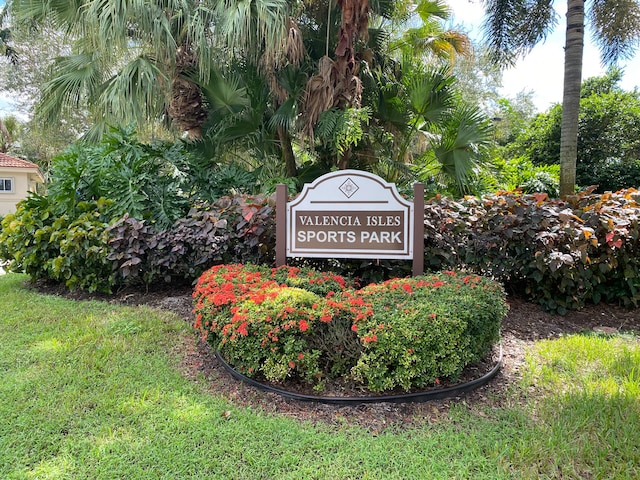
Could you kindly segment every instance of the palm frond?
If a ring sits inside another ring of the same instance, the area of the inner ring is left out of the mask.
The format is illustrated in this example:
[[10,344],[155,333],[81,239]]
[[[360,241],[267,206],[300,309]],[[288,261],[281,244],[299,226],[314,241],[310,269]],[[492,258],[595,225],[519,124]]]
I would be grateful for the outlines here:
[[52,79],[44,85],[41,102],[37,114],[47,121],[55,121],[59,116],[63,108],[69,106],[73,108],[80,106],[84,95],[93,96],[98,92],[104,80],[105,73],[102,64],[96,56],[91,54],[78,54],[56,59],[53,68]]
[[487,117],[476,107],[463,104],[459,104],[448,120],[442,133],[434,147],[434,153],[441,165],[442,173],[454,180],[459,192],[465,194],[471,178],[475,176],[479,165],[483,160],[491,138],[491,125]]
[[239,77],[231,74],[224,76],[217,70],[211,69],[209,76],[209,82],[205,84],[200,84],[202,91],[211,107],[211,114],[225,115],[226,114],[235,114],[241,111],[245,108],[250,105],[250,100],[242,81]]
[[601,50],[602,62],[606,65],[612,66],[619,60],[629,59],[635,51],[640,39],[640,6],[636,0],[594,0],[589,11],[589,20],[594,29],[594,37]]
[[527,53],[551,31],[557,22],[557,15],[550,0],[484,0],[485,10],[487,14],[483,26],[483,33],[490,50],[492,60],[496,63],[502,65],[512,65],[520,57]]
[[437,123],[443,114],[451,107],[453,100],[453,92],[452,88],[455,78],[447,74],[446,69],[442,68],[421,75],[413,76],[408,85],[408,93],[411,106],[415,114],[419,116],[425,123]]

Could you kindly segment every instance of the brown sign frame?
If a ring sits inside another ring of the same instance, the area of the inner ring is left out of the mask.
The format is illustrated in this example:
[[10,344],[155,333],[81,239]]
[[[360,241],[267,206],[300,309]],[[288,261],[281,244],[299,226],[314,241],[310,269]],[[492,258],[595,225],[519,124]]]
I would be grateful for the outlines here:
[[380,259],[413,259],[413,275],[422,275],[424,266],[424,186],[418,183],[414,184],[414,202],[410,202],[401,197],[394,185],[371,173],[358,170],[341,170],[321,176],[312,183],[305,185],[300,195],[288,203],[286,185],[277,185],[276,195],[276,265],[285,265],[287,257],[355,258]]

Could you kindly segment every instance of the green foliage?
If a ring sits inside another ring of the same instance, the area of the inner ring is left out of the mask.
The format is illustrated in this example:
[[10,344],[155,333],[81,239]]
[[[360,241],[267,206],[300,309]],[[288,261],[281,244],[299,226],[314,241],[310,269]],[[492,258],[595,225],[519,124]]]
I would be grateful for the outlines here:
[[[581,186],[599,185],[598,192],[611,191],[640,186],[640,176],[635,165],[640,158],[640,97],[638,92],[625,92],[616,86],[621,77],[610,72],[607,76],[590,78],[583,82],[578,131],[578,152],[576,172],[576,183]],[[562,105],[555,105],[547,113],[538,115],[528,127],[516,139],[514,143],[506,148],[508,156],[515,157],[524,156],[537,165],[548,165],[559,164],[560,152],[560,130],[562,111]]]
[[637,254],[640,236],[640,198],[636,190],[631,189],[613,194],[596,195],[584,192],[565,201],[547,199],[545,194],[524,195],[511,193],[501,193],[479,199],[470,197],[458,202],[443,198],[436,198],[427,203],[425,210],[425,258],[428,266],[435,268],[462,266],[497,279],[515,291],[525,293],[548,309],[562,313],[583,306],[587,302],[618,302],[628,305],[637,305],[640,300],[640,265]]
[[350,296],[348,304],[361,303],[369,308],[356,324],[358,335],[364,345],[364,351],[353,371],[355,377],[365,382],[369,389],[376,391],[389,390],[399,386],[406,390],[438,383],[440,378],[456,378],[466,365],[481,358],[498,341],[501,321],[507,311],[503,290],[496,283],[481,277],[448,271],[438,275],[390,280],[382,284],[372,284]]
[[185,182],[185,188],[189,188],[189,196],[192,202],[213,202],[221,197],[238,194],[255,194],[258,186],[258,180],[260,173],[260,169],[249,170],[236,163],[218,165],[194,155],[180,166],[181,170],[187,178]]
[[73,215],[79,201],[96,200],[102,197],[111,200],[107,213],[114,219],[126,215],[152,222],[160,228],[169,226],[188,211],[187,198],[182,194],[184,181],[175,166],[185,162],[185,152],[181,143],[150,145],[139,142],[132,127],[111,130],[99,145],[77,144],[53,160],[48,194],[59,212]]
[[322,142],[324,147],[329,149],[334,155],[341,156],[343,155],[362,140],[364,133],[363,125],[368,124],[371,117],[371,110],[367,107],[362,108],[333,109],[323,112],[319,117],[315,132],[316,137]]
[[209,270],[200,277],[194,293],[196,318],[195,326],[233,366],[249,376],[256,376],[279,382],[295,376],[321,390],[324,381],[337,377],[357,382],[372,391],[419,388],[439,383],[441,378],[456,378],[466,365],[483,357],[498,340],[500,324],[507,310],[503,291],[496,283],[485,278],[448,272],[438,275],[391,280],[381,284],[372,284],[360,290],[351,289],[343,277],[294,267],[283,267],[271,270],[254,266],[220,265]]
[[52,227],[55,217],[52,213],[50,203],[47,197],[32,195],[19,203],[15,213],[11,213],[5,216],[2,221],[2,232],[0,236],[0,249],[3,259],[9,261],[8,271],[23,271],[30,275],[32,279],[47,278],[47,263],[56,256],[58,251],[57,247],[49,242]]
[[495,190],[514,190],[518,189],[525,193],[546,193],[549,197],[556,198],[559,196],[559,165],[533,165],[531,161],[524,157],[520,157],[501,164],[499,169],[500,173],[496,183],[502,187]]
[[108,253],[104,233],[107,226],[105,213],[108,208],[108,202],[79,202],[76,206],[76,215],[56,215],[54,206],[47,197],[34,195],[19,204],[16,212],[5,217],[2,222],[3,227],[0,236],[2,258],[10,261],[8,269],[14,271],[23,271],[30,275],[33,280],[50,280],[63,283],[70,289],[78,288],[90,291],[109,292],[113,285],[110,262],[106,258]]

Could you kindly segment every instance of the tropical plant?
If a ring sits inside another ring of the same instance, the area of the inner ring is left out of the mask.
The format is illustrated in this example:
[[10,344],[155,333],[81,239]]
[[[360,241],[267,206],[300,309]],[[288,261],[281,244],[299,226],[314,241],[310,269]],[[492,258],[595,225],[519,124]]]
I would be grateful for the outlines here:
[[401,56],[413,56],[424,57],[427,61],[434,58],[446,60],[451,65],[455,64],[460,56],[470,56],[473,52],[472,44],[468,36],[459,30],[447,30],[443,27],[443,23],[452,20],[452,9],[442,0],[421,0],[416,3],[414,8],[404,14],[406,17],[405,24],[410,27],[403,31],[400,38],[391,42],[391,51],[398,50]]
[[[95,139],[107,124],[127,124],[134,121],[140,124],[167,115],[179,129],[199,138],[201,126],[207,115],[198,81],[208,81],[213,59],[218,58],[212,37],[214,24],[220,26],[214,31],[227,34],[227,41],[243,27],[247,30],[251,26],[277,40],[286,33],[281,20],[285,3],[277,0],[230,5],[186,0],[118,2],[120,1],[56,3],[27,0],[14,0],[9,4],[10,12],[18,22],[27,21],[39,24],[47,22],[66,33],[67,41],[73,45],[71,53],[56,60],[51,79],[46,85],[39,111],[45,118],[56,118],[64,108],[72,108],[86,98],[88,107],[93,116]],[[236,22],[231,24],[215,20],[223,14],[235,13]],[[267,47],[276,48],[265,41]]]
[[50,198],[34,194],[18,204],[17,211],[4,217],[0,237],[0,257],[8,262],[7,270],[28,273],[32,280],[54,281],[64,284],[70,289],[82,289],[90,291],[110,292],[113,285],[113,279],[111,263],[107,258],[108,252],[105,235],[108,217],[105,213],[108,202],[101,200],[97,202],[79,202],[73,215],[57,213],[54,204]]
[[[640,158],[640,95],[636,92],[626,92],[616,86],[621,78],[619,71],[613,70],[604,76],[589,78],[583,84],[579,121],[576,181],[581,188],[599,184],[599,192],[612,191],[640,185],[636,164]],[[556,165],[560,162],[558,146],[561,140],[561,121],[563,106],[555,105],[546,113],[538,115],[516,138],[505,150],[507,156],[524,156],[537,165]]]
[[[537,0],[530,2],[523,0],[486,0],[485,5],[487,16],[484,26],[487,39],[492,49],[495,61],[504,64],[511,63],[545,38],[548,32],[554,28],[557,22],[557,15],[550,0]],[[579,115],[585,23],[585,0],[567,0],[567,20],[565,52],[565,70],[563,92],[561,134],[559,154],[561,167],[560,194],[564,196],[575,192]],[[628,58],[635,48],[640,37],[640,5],[635,1],[621,0],[617,1],[597,0],[590,4],[588,15],[595,39],[600,47],[603,64],[613,65],[620,59]]]
[[182,184],[184,180],[175,166],[184,162],[185,153],[181,143],[150,145],[139,142],[132,127],[112,129],[98,145],[74,144],[63,154],[55,158],[52,163],[48,193],[58,212],[72,215],[80,202],[105,198],[112,201],[106,211],[113,219],[128,214],[136,218],[150,220],[160,228],[169,226],[189,210],[188,199],[183,194]]

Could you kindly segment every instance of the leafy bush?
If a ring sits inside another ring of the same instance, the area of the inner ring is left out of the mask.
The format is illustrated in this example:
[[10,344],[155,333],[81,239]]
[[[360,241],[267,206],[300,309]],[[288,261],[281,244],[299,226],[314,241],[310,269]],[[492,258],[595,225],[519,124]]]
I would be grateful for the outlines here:
[[640,262],[637,254],[640,231],[638,224],[640,196],[636,190],[630,189],[611,194],[594,195],[587,191],[563,201],[549,200],[545,194],[525,195],[503,192],[480,199],[470,198],[457,202],[444,198],[436,198],[426,204],[425,211],[425,259],[432,268],[447,268],[464,266],[480,274],[492,276],[517,292],[525,293],[551,311],[563,313],[570,309],[578,309],[588,301],[597,302],[602,300],[635,306],[640,299]]
[[93,291],[109,292],[113,285],[111,265],[107,260],[106,240],[104,233],[108,225],[105,221],[105,212],[109,202],[78,202],[75,215],[54,215],[54,206],[47,197],[33,195],[20,203],[15,213],[7,215],[2,222],[2,231],[0,235],[1,257],[10,261],[8,268],[13,271],[23,271],[30,275],[33,280],[51,280],[61,282],[71,289],[77,288]]
[[438,275],[395,280],[354,290],[348,281],[337,275],[292,267],[271,268],[236,265],[215,266],[201,276],[194,291],[196,319],[195,325],[215,348],[240,372],[278,382],[294,376],[318,388],[329,378],[340,377],[357,382],[375,392],[401,387],[406,390],[435,383],[442,377],[457,377],[466,365],[482,357],[499,338],[499,325],[507,310],[502,288],[486,278],[449,272]]
[[182,194],[184,178],[180,176],[175,165],[185,163],[186,154],[181,143],[149,145],[139,142],[132,127],[112,129],[97,146],[81,144],[73,145],[63,154],[53,159],[48,195],[57,206],[57,212],[73,215],[79,201],[97,201],[100,197],[111,200],[107,213],[114,219],[126,215],[156,223],[161,228],[166,228],[188,211],[188,199]]
[[207,267],[224,262],[250,261],[268,263],[274,258],[275,242],[273,209],[264,197],[256,196],[238,195],[233,197],[224,197],[211,204],[192,208],[187,217],[178,220],[168,229],[157,231],[145,222],[126,216],[114,223],[108,230],[110,250],[108,256],[116,272],[116,281],[123,284],[154,283],[180,281],[193,282]]

